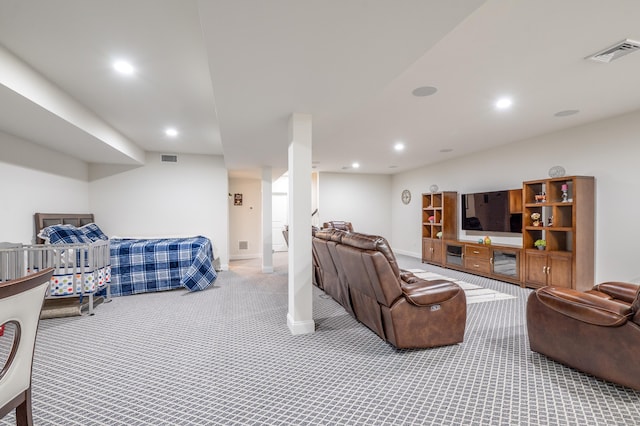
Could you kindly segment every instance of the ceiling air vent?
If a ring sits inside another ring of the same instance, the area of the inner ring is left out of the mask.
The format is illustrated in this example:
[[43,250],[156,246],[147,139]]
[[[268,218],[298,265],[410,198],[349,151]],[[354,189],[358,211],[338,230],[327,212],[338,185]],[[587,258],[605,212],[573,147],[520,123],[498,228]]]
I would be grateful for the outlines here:
[[628,39],[622,41],[599,52],[589,56],[585,59],[601,62],[608,63],[623,56],[636,51],[640,48],[640,42],[635,41]]
[[161,161],[164,162],[177,163],[177,155],[161,155]]

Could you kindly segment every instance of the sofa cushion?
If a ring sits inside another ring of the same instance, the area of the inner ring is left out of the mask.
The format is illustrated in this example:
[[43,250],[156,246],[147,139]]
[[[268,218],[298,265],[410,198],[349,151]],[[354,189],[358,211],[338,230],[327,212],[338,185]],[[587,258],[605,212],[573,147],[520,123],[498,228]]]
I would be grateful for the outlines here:
[[427,306],[441,303],[450,299],[460,294],[463,290],[456,284],[446,280],[432,280],[434,281],[423,280],[418,278],[419,281],[414,280],[410,283],[403,282],[401,285],[403,292],[410,303],[419,306]]
[[384,237],[357,233],[345,233],[341,240],[343,244],[366,250],[378,251],[383,254],[388,261],[396,277],[400,278],[400,270],[395,257],[387,241]]
[[614,300],[608,300],[593,294],[579,292],[571,289],[554,287],[544,287],[536,290],[536,295],[540,302],[557,312],[582,322],[600,326],[615,327],[623,325],[632,315],[632,311],[630,305],[618,302]]
[[640,289],[640,285],[624,282],[605,282],[596,285],[593,289],[607,294],[615,299],[631,304],[637,299]]

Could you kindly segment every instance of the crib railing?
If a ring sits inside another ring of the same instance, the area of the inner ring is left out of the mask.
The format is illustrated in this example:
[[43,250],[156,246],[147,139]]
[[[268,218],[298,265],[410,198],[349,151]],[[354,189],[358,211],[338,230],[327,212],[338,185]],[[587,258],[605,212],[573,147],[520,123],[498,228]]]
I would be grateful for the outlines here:
[[[105,288],[105,301],[109,301],[111,297],[109,281],[110,267],[109,241],[99,241],[89,244],[47,244],[29,245],[5,243],[0,245],[0,281],[15,279],[46,268],[54,268],[53,277],[46,294],[46,298],[73,297],[80,297],[80,303],[85,296],[89,298],[89,314],[93,315],[94,301],[94,295],[100,288]],[[55,283],[59,284],[57,280],[64,280],[65,292],[57,293],[53,287]]]

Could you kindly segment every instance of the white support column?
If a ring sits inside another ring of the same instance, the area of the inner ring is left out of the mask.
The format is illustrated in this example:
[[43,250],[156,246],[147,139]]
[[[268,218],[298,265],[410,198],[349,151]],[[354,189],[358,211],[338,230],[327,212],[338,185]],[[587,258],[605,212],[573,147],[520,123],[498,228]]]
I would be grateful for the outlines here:
[[262,198],[262,273],[273,273],[273,237],[272,208],[272,171],[271,167],[262,167],[262,174],[261,188]]
[[312,158],[311,154],[312,142],[312,125],[311,115],[294,113],[290,118],[289,125],[288,169],[289,181],[289,241],[288,264],[288,305],[287,324],[292,334],[303,334],[315,332],[315,324],[313,320],[312,287],[312,276],[311,203],[312,198],[311,189]]

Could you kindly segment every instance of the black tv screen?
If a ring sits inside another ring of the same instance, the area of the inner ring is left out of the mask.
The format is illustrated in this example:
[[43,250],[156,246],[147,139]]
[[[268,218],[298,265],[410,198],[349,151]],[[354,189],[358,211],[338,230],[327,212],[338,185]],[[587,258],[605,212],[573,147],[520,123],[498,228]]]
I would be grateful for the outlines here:
[[462,229],[470,231],[497,232],[518,233],[522,233],[522,213],[519,203],[510,203],[510,190],[496,191],[466,194],[462,194]]

